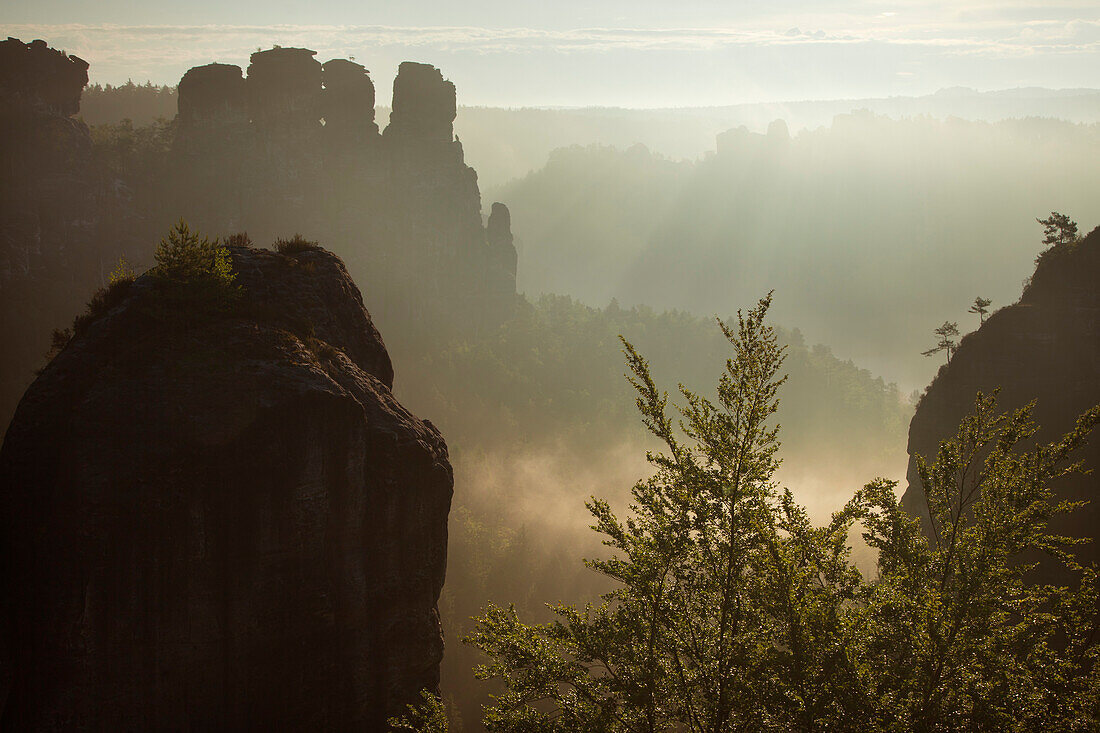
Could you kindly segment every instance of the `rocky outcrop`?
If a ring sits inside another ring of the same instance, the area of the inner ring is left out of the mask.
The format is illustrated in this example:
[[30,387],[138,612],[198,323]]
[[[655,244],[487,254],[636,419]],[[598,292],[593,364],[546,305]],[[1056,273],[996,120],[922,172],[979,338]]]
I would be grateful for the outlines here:
[[768,125],[766,134],[752,133],[744,125],[719,133],[716,137],[716,151],[719,156],[729,156],[748,153],[756,154],[773,153],[787,149],[791,143],[791,139],[788,126],[784,119],[775,119]]
[[[350,60],[335,59],[319,64],[308,49],[278,48],[253,54],[244,85],[249,121],[227,119],[221,124],[209,124],[217,116],[193,111],[225,107],[196,97],[203,87],[181,82],[179,124],[175,148],[178,212],[202,230],[218,233],[244,229],[260,242],[297,231],[322,239],[340,254],[373,297],[371,308],[382,321],[414,329],[467,330],[496,325],[511,315],[515,299],[515,251],[509,237],[491,240],[483,221],[476,172],[465,163],[462,146],[453,133],[456,105],[456,89],[435,66],[403,62],[393,83],[392,113],[383,134],[375,121],[375,87],[365,67]],[[224,98],[224,67],[198,67],[184,76],[208,83],[211,97]]]
[[[1100,401],[1100,247],[1100,228],[1075,246],[1056,249],[1044,254],[1020,301],[991,315],[980,329],[964,338],[948,364],[943,367],[921,400],[911,423],[908,450],[910,456],[921,455],[933,461],[940,442],[954,435],[963,417],[973,408],[976,392],[1001,388],[998,401],[1000,409],[1018,408],[1036,399],[1034,417],[1041,430],[1036,439],[1049,442],[1071,429],[1077,416]],[[1060,487],[1065,496],[1093,501],[1056,525],[1067,534],[1094,538],[1081,552],[1086,559],[1100,560],[1100,474],[1069,477]],[[922,489],[911,458],[907,489],[901,501],[909,512],[928,520]],[[1095,436],[1078,457],[1093,469],[1100,469],[1100,436]]]
[[181,79],[178,86],[178,114],[181,124],[187,127],[205,124],[220,125],[246,122],[249,118],[244,79],[241,68],[234,65],[213,63],[190,69]]
[[343,59],[334,59],[322,64],[323,87],[321,109],[324,120],[326,137],[345,145],[368,144],[377,139],[379,131],[375,118],[375,87],[365,67],[352,61]]
[[420,688],[436,688],[443,643],[435,605],[444,579],[452,475],[444,442],[436,428],[405,410],[390,393],[393,371],[384,345],[340,259],[322,250],[307,250],[291,256],[233,246],[241,295],[228,312],[180,324],[165,314],[158,287],[148,276],[137,279],[120,303],[93,321],[52,361],[23,397],[0,454],[1,590],[13,677],[2,721],[4,730],[268,729],[291,730],[384,730],[384,719],[415,699]]
[[91,136],[86,126],[71,116],[77,112],[81,90],[88,80],[86,62],[47,47],[43,40],[26,43],[10,38],[0,43],[0,296],[0,340],[4,344],[0,367],[0,428],[6,426],[15,404],[48,347],[50,330],[65,323],[79,304],[72,291],[74,283],[88,282],[90,274],[100,272],[102,251],[94,246],[97,215],[97,179],[93,165]]
[[517,267],[517,258],[511,226],[510,212],[505,204],[496,201],[492,206],[491,211],[487,224],[487,232],[490,248],[499,267],[503,268],[513,276],[515,276]]
[[88,63],[81,59],[50,48],[43,39],[25,43],[9,36],[6,41],[0,41],[0,97],[9,111],[21,110],[60,117],[70,117],[78,112],[81,93],[88,80]]
[[385,134],[387,138],[402,139],[421,144],[433,142],[448,143],[453,141],[453,122],[456,116],[456,90],[454,84],[444,79],[441,72],[429,64],[410,62],[402,62],[393,85],[392,110]]
[[102,147],[94,148],[88,128],[74,118],[88,65],[36,41],[28,45],[13,39],[0,43],[0,259],[0,336],[11,348],[0,364],[0,426],[4,426],[48,348],[50,330],[64,326],[86,293],[102,285],[122,255],[137,265],[148,265],[155,236],[181,217],[195,228],[217,237],[244,230],[260,243],[300,233],[327,242],[371,295],[374,317],[405,334],[428,341],[496,326],[512,315],[515,302],[515,251],[508,238],[489,234],[484,223],[476,172],[465,162],[461,143],[453,135],[455,88],[438,69],[425,64],[403,63],[395,83],[394,111],[384,136],[375,121],[375,87],[365,67],[350,60],[334,59],[321,65],[309,49],[276,48],[252,54],[247,76],[236,66],[215,63],[193,68],[179,81],[179,116],[170,126],[138,133],[123,126],[104,132]]
[[250,113],[253,123],[264,132],[276,129],[301,133],[318,129],[320,125],[321,64],[314,58],[316,51],[297,48],[275,48],[254,53],[250,57],[247,87]]

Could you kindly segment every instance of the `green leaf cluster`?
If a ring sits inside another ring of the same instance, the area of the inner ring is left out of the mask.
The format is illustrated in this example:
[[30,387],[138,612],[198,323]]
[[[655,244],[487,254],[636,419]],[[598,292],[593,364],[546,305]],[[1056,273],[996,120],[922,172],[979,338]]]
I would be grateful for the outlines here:
[[190,285],[210,285],[215,287],[230,288],[236,276],[232,268],[232,260],[227,248],[216,239],[212,240],[191,231],[186,223],[181,219],[160,242],[154,253],[155,266],[151,273],[159,279],[177,284]]
[[[625,520],[605,501],[594,498],[587,505],[612,556],[586,564],[616,582],[599,604],[550,606],[557,617],[548,624],[526,625],[513,608],[489,604],[467,641],[489,657],[476,674],[503,682],[504,690],[485,708],[484,721],[490,731],[901,731],[1097,730],[1100,689],[1096,660],[1098,579],[1095,569],[1079,567],[1072,553],[1076,540],[1051,532],[1050,520],[1078,506],[1057,498],[1051,484],[1080,468],[1071,457],[1100,419],[1100,407],[1086,412],[1072,431],[1054,443],[1027,448],[1036,434],[1030,407],[1000,415],[993,396],[978,395],[975,410],[931,462],[917,463],[929,511],[924,525],[900,507],[893,482],[879,479],[865,486],[823,526],[815,526],[791,495],[772,479],[779,464],[777,410],[784,350],[765,319],[771,296],[732,324],[718,323],[733,349],[712,401],[680,385],[678,406],[654,384],[646,359],[623,341],[642,420],[664,447],[648,456],[655,473],[635,486]],[[1040,555],[1060,560],[1076,580],[1069,587],[1036,582],[1028,575]],[[877,576],[866,580],[850,560],[850,536],[857,530],[878,554]]]

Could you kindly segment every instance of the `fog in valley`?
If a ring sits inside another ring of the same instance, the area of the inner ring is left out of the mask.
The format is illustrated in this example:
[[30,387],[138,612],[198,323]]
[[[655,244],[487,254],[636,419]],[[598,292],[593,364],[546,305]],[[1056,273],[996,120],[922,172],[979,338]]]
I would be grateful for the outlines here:
[[[1100,91],[1082,85],[1080,72],[1028,77],[1012,88],[992,65],[936,65],[926,84],[863,72],[847,86],[823,82],[817,95],[779,71],[742,96],[707,91],[708,68],[676,98],[675,84],[659,76],[648,91],[634,80],[604,106],[590,103],[608,74],[650,48],[606,40],[606,68],[579,85],[575,99],[547,80],[547,101],[497,99],[482,79],[468,98],[462,80],[484,71],[469,39],[408,41],[396,24],[376,50],[385,72],[371,74],[370,48],[315,37],[305,27],[249,53],[257,29],[225,30],[225,54],[152,57],[123,84],[121,69],[148,29],[58,27],[62,37],[104,52],[115,33],[129,44],[103,63],[76,46],[10,39],[0,53],[4,124],[0,270],[0,329],[9,344],[0,373],[0,421],[11,424],[9,475],[28,476],[85,433],[79,416],[103,403],[133,414],[127,446],[78,451],[81,467],[50,472],[50,482],[133,470],[133,487],[157,485],[151,456],[214,493],[232,488],[236,473],[193,466],[205,450],[259,456],[267,487],[302,473],[291,519],[264,504],[253,527],[262,558],[283,558],[280,542],[298,542],[302,523],[337,506],[380,523],[371,531],[302,541],[310,550],[401,548],[404,535],[429,538],[378,575],[388,597],[414,604],[436,593],[446,649],[439,664],[433,609],[395,611],[384,642],[361,642],[377,656],[406,642],[416,659],[388,689],[433,688],[436,666],[451,731],[481,731],[483,707],[504,685],[474,678],[485,649],[463,643],[488,603],[514,607],[527,623],[555,618],[547,603],[595,603],[616,584],[581,562],[610,555],[584,502],[604,498],[621,517],[630,513],[632,487],[654,475],[646,452],[667,450],[640,417],[623,340],[644,356],[676,422],[690,390],[712,400],[735,345],[721,333],[772,293],[768,318],[784,356],[774,424],[779,426],[776,481],[822,526],[874,478],[889,479],[899,500],[918,475],[915,449],[930,453],[973,402],[974,386],[1006,386],[1009,406],[1048,391],[1073,403],[1038,415],[1063,421],[1039,437],[1063,433],[1096,391],[1093,231],[1100,223]],[[166,270],[163,239],[193,232],[230,246],[220,272],[231,294],[183,319],[171,314],[185,296],[153,300]],[[595,63],[581,41],[556,28],[484,54],[519,54],[523,67]],[[408,506],[340,495],[372,462],[392,459],[395,471],[367,482],[370,491],[395,491]],[[4,672],[12,720],[29,720],[36,687]],[[869,581],[880,572],[859,524],[848,532],[852,561]],[[232,610],[199,607],[226,629],[266,603],[257,599]],[[840,29],[767,31],[777,50],[788,39],[841,37]],[[1095,71],[1095,23],[1089,19],[1072,46]],[[193,345],[229,317],[248,321],[214,345]],[[111,514],[99,494],[81,510],[142,526],[138,514]],[[203,521],[205,508],[172,513],[171,531]],[[277,334],[240,358],[241,344],[267,330]],[[201,556],[208,540],[164,541]],[[868,43],[920,44],[918,40],[872,34]],[[449,515],[416,492],[442,502],[453,469]],[[34,431],[57,422],[59,438],[37,442]],[[296,580],[252,586],[275,597]],[[192,440],[183,459],[160,445]],[[183,425],[153,430],[141,421],[177,420]],[[1059,211],[1077,228],[1049,224]],[[335,563],[355,579],[371,572]],[[227,543],[234,563],[249,552]],[[268,379],[291,397],[264,392]],[[47,585],[33,600],[56,601]],[[260,698],[279,699],[275,680]],[[369,673],[339,669],[340,680]]]

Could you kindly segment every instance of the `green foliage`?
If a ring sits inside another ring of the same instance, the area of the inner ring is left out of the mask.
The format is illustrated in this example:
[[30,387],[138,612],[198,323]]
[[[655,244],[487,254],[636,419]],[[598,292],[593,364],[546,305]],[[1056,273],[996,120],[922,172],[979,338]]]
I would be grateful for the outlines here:
[[115,124],[96,125],[90,128],[95,159],[104,172],[113,178],[139,176],[141,181],[148,181],[150,177],[161,171],[168,160],[172,146],[173,134],[171,123],[162,120],[135,127],[131,120],[127,119]]
[[[528,622],[548,619],[542,599],[588,600],[609,589],[607,580],[580,565],[578,557],[594,555],[600,546],[594,534],[583,531],[584,499],[599,486],[615,486],[612,502],[624,496],[652,438],[634,417],[633,390],[625,379],[618,334],[625,334],[640,352],[650,354],[653,374],[662,380],[714,386],[729,345],[711,320],[676,311],[657,312],[643,306],[591,308],[564,296],[543,296],[500,328],[444,345],[434,341],[410,344],[410,329],[383,328],[391,355],[401,366],[397,388],[400,399],[416,413],[430,416],[448,438],[457,481],[469,489],[456,494],[451,516],[447,582],[439,606],[447,634],[460,638],[474,629],[470,620],[489,601],[514,604]],[[835,354],[825,346],[808,344],[799,331],[776,328],[790,376],[777,417],[783,423],[785,467],[814,467],[788,479],[815,497],[814,516],[832,504],[827,497],[857,483],[862,476],[890,475],[904,465],[906,433],[913,408],[895,386]],[[494,683],[476,681],[470,670],[480,659],[476,649],[452,644],[443,661],[447,689],[467,722],[481,719],[480,703]]]
[[390,718],[387,722],[391,731],[409,731],[415,733],[448,733],[448,722],[442,701],[434,694],[425,689],[421,694],[422,701],[420,705],[409,705],[407,713],[399,718]]
[[236,277],[232,270],[232,261],[228,250],[216,239],[212,241],[197,233],[192,233],[186,223],[181,219],[160,242],[154,254],[156,265],[151,274],[162,280],[181,285],[208,285],[229,289]]
[[306,239],[300,234],[296,233],[291,239],[279,239],[275,241],[274,246],[276,251],[282,254],[291,255],[306,251],[313,251],[322,249],[318,242]]
[[[66,347],[73,337],[73,332],[71,328],[53,329],[51,336],[51,345],[45,356],[47,365]],[[41,374],[45,367],[36,370],[35,374]]]
[[226,246],[190,230],[184,221],[180,220],[161,241],[154,253],[155,265],[148,273],[156,287],[142,305],[145,311],[159,320],[179,325],[197,322],[226,313],[239,300],[240,286],[234,284],[236,279],[231,255]]
[[110,285],[120,282],[126,281],[133,282],[136,278],[136,272],[123,255],[119,260],[114,270],[108,274],[107,278]]
[[239,232],[228,236],[225,240],[225,245],[228,247],[238,247],[251,248],[253,244],[252,241],[247,232]]
[[[998,415],[994,398],[979,395],[975,411],[941,447],[935,463],[917,463],[927,495],[931,540],[897,502],[894,482],[877,479],[858,492],[825,526],[816,526],[773,477],[778,464],[778,398],[784,354],[774,330],[764,322],[771,296],[732,325],[719,324],[733,348],[713,401],[682,387],[675,421],[644,357],[623,340],[642,421],[665,448],[648,456],[656,473],[633,487],[629,518],[621,522],[606,501],[593,498],[587,505],[612,557],[585,563],[617,584],[598,606],[552,605],[557,620],[539,625],[524,624],[514,609],[490,604],[467,640],[490,657],[476,672],[505,686],[484,713],[490,731],[778,731],[801,730],[908,731],[1096,730],[1099,681],[1095,664],[1098,584],[1095,570],[1078,567],[1070,552],[1075,542],[1050,532],[1049,520],[1076,507],[1055,497],[1050,483],[1078,469],[1070,458],[1100,419],[1100,408],[1091,409],[1062,440],[1029,450],[1021,448],[1035,435],[1029,408]],[[1037,552],[1058,558],[1081,579],[1071,588],[1025,583],[1029,557]],[[878,556],[878,577],[867,583],[849,560],[848,536],[858,522]]]
[[[1042,241],[1045,248],[1035,259],[1037,265],[1051,264],[1074,251],[1081,238],[1078,232],[1078,225],[1066,215],[1056,212],[1052,212],[1049,218],[1035,220],[1044,227],[1044,237]],[[1030,282],[1025,282],[1025,291],[1029,290]]]
[[91,84],[84,89],[81,98],[80,115],[84,121],[93,127],[122,124],[137,124],[142,126],[175,117],[177,108],[177,91],[175,87],[154,85],[150,82],[138,85],[129,80],[126,84],[115,86],[109,85]]
[[1044,227],[1044,235],[1043,244],[1048,248],[1073,245],[1080,239],[1078,232],[1078,225],[1066,215],[1056,212],[1051,212],[1051,216],[1046,219],[1036,219],[1036,221]]

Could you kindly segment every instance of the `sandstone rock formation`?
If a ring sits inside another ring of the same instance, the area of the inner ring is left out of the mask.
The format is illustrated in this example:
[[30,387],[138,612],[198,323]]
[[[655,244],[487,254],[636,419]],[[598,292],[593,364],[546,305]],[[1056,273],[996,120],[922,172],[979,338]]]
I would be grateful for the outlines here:
[[[998,403],[1002,410],[1017,408],[1037,399],[1034,417],[1041,430],[1036,439],[1049,442],[1071,429],[1077,416],[1100,400],[1100,261],[1100,227],[1073,248],[1044,255],[1019,302],[992,314],[980,329],[964,338],[950,362],[944,366],[922,399],[911,422],[908,453],[934,459],[940,441],[954,435],[962,418],[972,409],[976,392],[1001,388]],[[1082,557],[1100,561],[1100,473],[1068,478],[1061,487],[1066,497],[1092,500],[1091,504],[1058,524],[1066,534],[1093,537],[1093,544],[1084,546]],[[911,457],[907,489],[901,502],[913,514],[928,520],[922,489]],[[1095,435],[1078,457],[1089,467],[1100,470],[1100,435]]]
[[403,61],[400,65],[393,87],[392,109],[385,135],[390,138],[405,138],[419,143],[432,142],[450,143],[453,139],[453,122],[456,116],[456,90],[454,84],[445,80],[439,70],[428,64]]
[[275,48],[251,54],[248,70],[248,96],[251,119],[258,128],[269,130],[275,128],[299,132],[320,127],[321,64],[314,58],[316,51],[297,48]]
[[178,114],[182,125],[189,126],[208,124],[224,124],[238,122],[245,122],[249,119],[244,80],[240,66],[214,63],[192,68],[183,76],[178,85],[179,103]]
[[456,105],[456,89],[433,65],[403,62],[393,85],[392,113],[383,134],[375,121],[375,87],[365,67],[349,60],[335,59],[319,64],[308,49],[277,48],[253,54],[243,85],[249,111],[247,121],[219,111],[237,108],[225,99],[237,97],[226,90],[237,67],[211,66],[189,70],[179,88],[179,112],[173,178],[181,182],[176,195],[180,215],[212,234],[245,229],[259,242],[298,231],[323,240],[341,255],[372,297],[371,309],[381,321],[414,328],[471,329],[495,325],[511,315],[515,298],[515,250],[509,233],[496,232],[492,242],[483,222],[476,172],[465,163],[462,147],[453,134]]
[[391,395],[393,373],[387,351],[340,259],[322,250],[287,255],[232,246],[241,297],[228,314],[166,328],[155,280],[139,277],[121,303],[96,319],[52,361],[23,397],[0,454],[0,589],[13,675],[0,727],[6,730],[122,730],[155,729],[384,730],[384,719],[437,683],[443,643],[435,606],[444,580],[452,475],[443,438],[433,426],[407,412]]
[[384,135],[375,121],[375,89],[367,69],[351,60],[333,59],[321,65],[309,49],[276,48],[252,54],[247,76],[237,65],[211,64],[190,69],[179,83],[179,118],[155,140],[142,131],[122,129],[103,132],[99,147],[94,146],[88,128],[75,118],[88,64],[37,41],[27,44],[11,39],[0,43],[0,257],[0,336],[11,348],[0,364],[0,427],[5,426],[20,395],[42,363],[52,329],[64,326],[89,292],[102,285],[122,255],[140,267],[151,262],[150,240],[181,216],[195,228],[216,236],[246,230],[260,243],[299,232],[325,242],[340,254],[371,297],[372,314],[396,333],[430,341],[498,325],[514,312],[516,255],[507,218],[495,213],[492,234],[483,222],[477,178],[452,130],[456,107],[455,87],[432,65],[403,63],[394,84],[394,110]]
[[0,41],[0,94],[9,112],[19,108],[53,116],[68,117],[78,112],[81,92],[88,81],[88,63],[81,59],[50,48],[43,39],[25,43],[9,36],[6,41]]
[[333,59],[323,64],[322,71],[323,90],[321,100],[321,112],[324,119],[326,137],[348,145],[367,144],[377,139],[379,131],[375,118],[375,87],[365,67],[352,61],[343,59]]
[[89,271],[99,271],[99,253],[92,248],[96,215],[96,178],[92,163],[92,141],[87,127],[71,117],[78,109],[80,93],[88,78],[86,62],[47,47],[43,40],[26,43],[10,38],[0,43],[0,269],[0,336],[5,354],[0,361],[0,428],[6,425],[19,395],[30,381],[47,348],[50,330],[68,320],[79,303],[72,293],[73,283],[81,281]]
[[513,235],[511,231],[511,220],[510,213],[506,205],[496,201],[492,206],[490,215],[487,224],[487,233],[490,246],[501,265],[514,276],[517,268],[517,261]]

